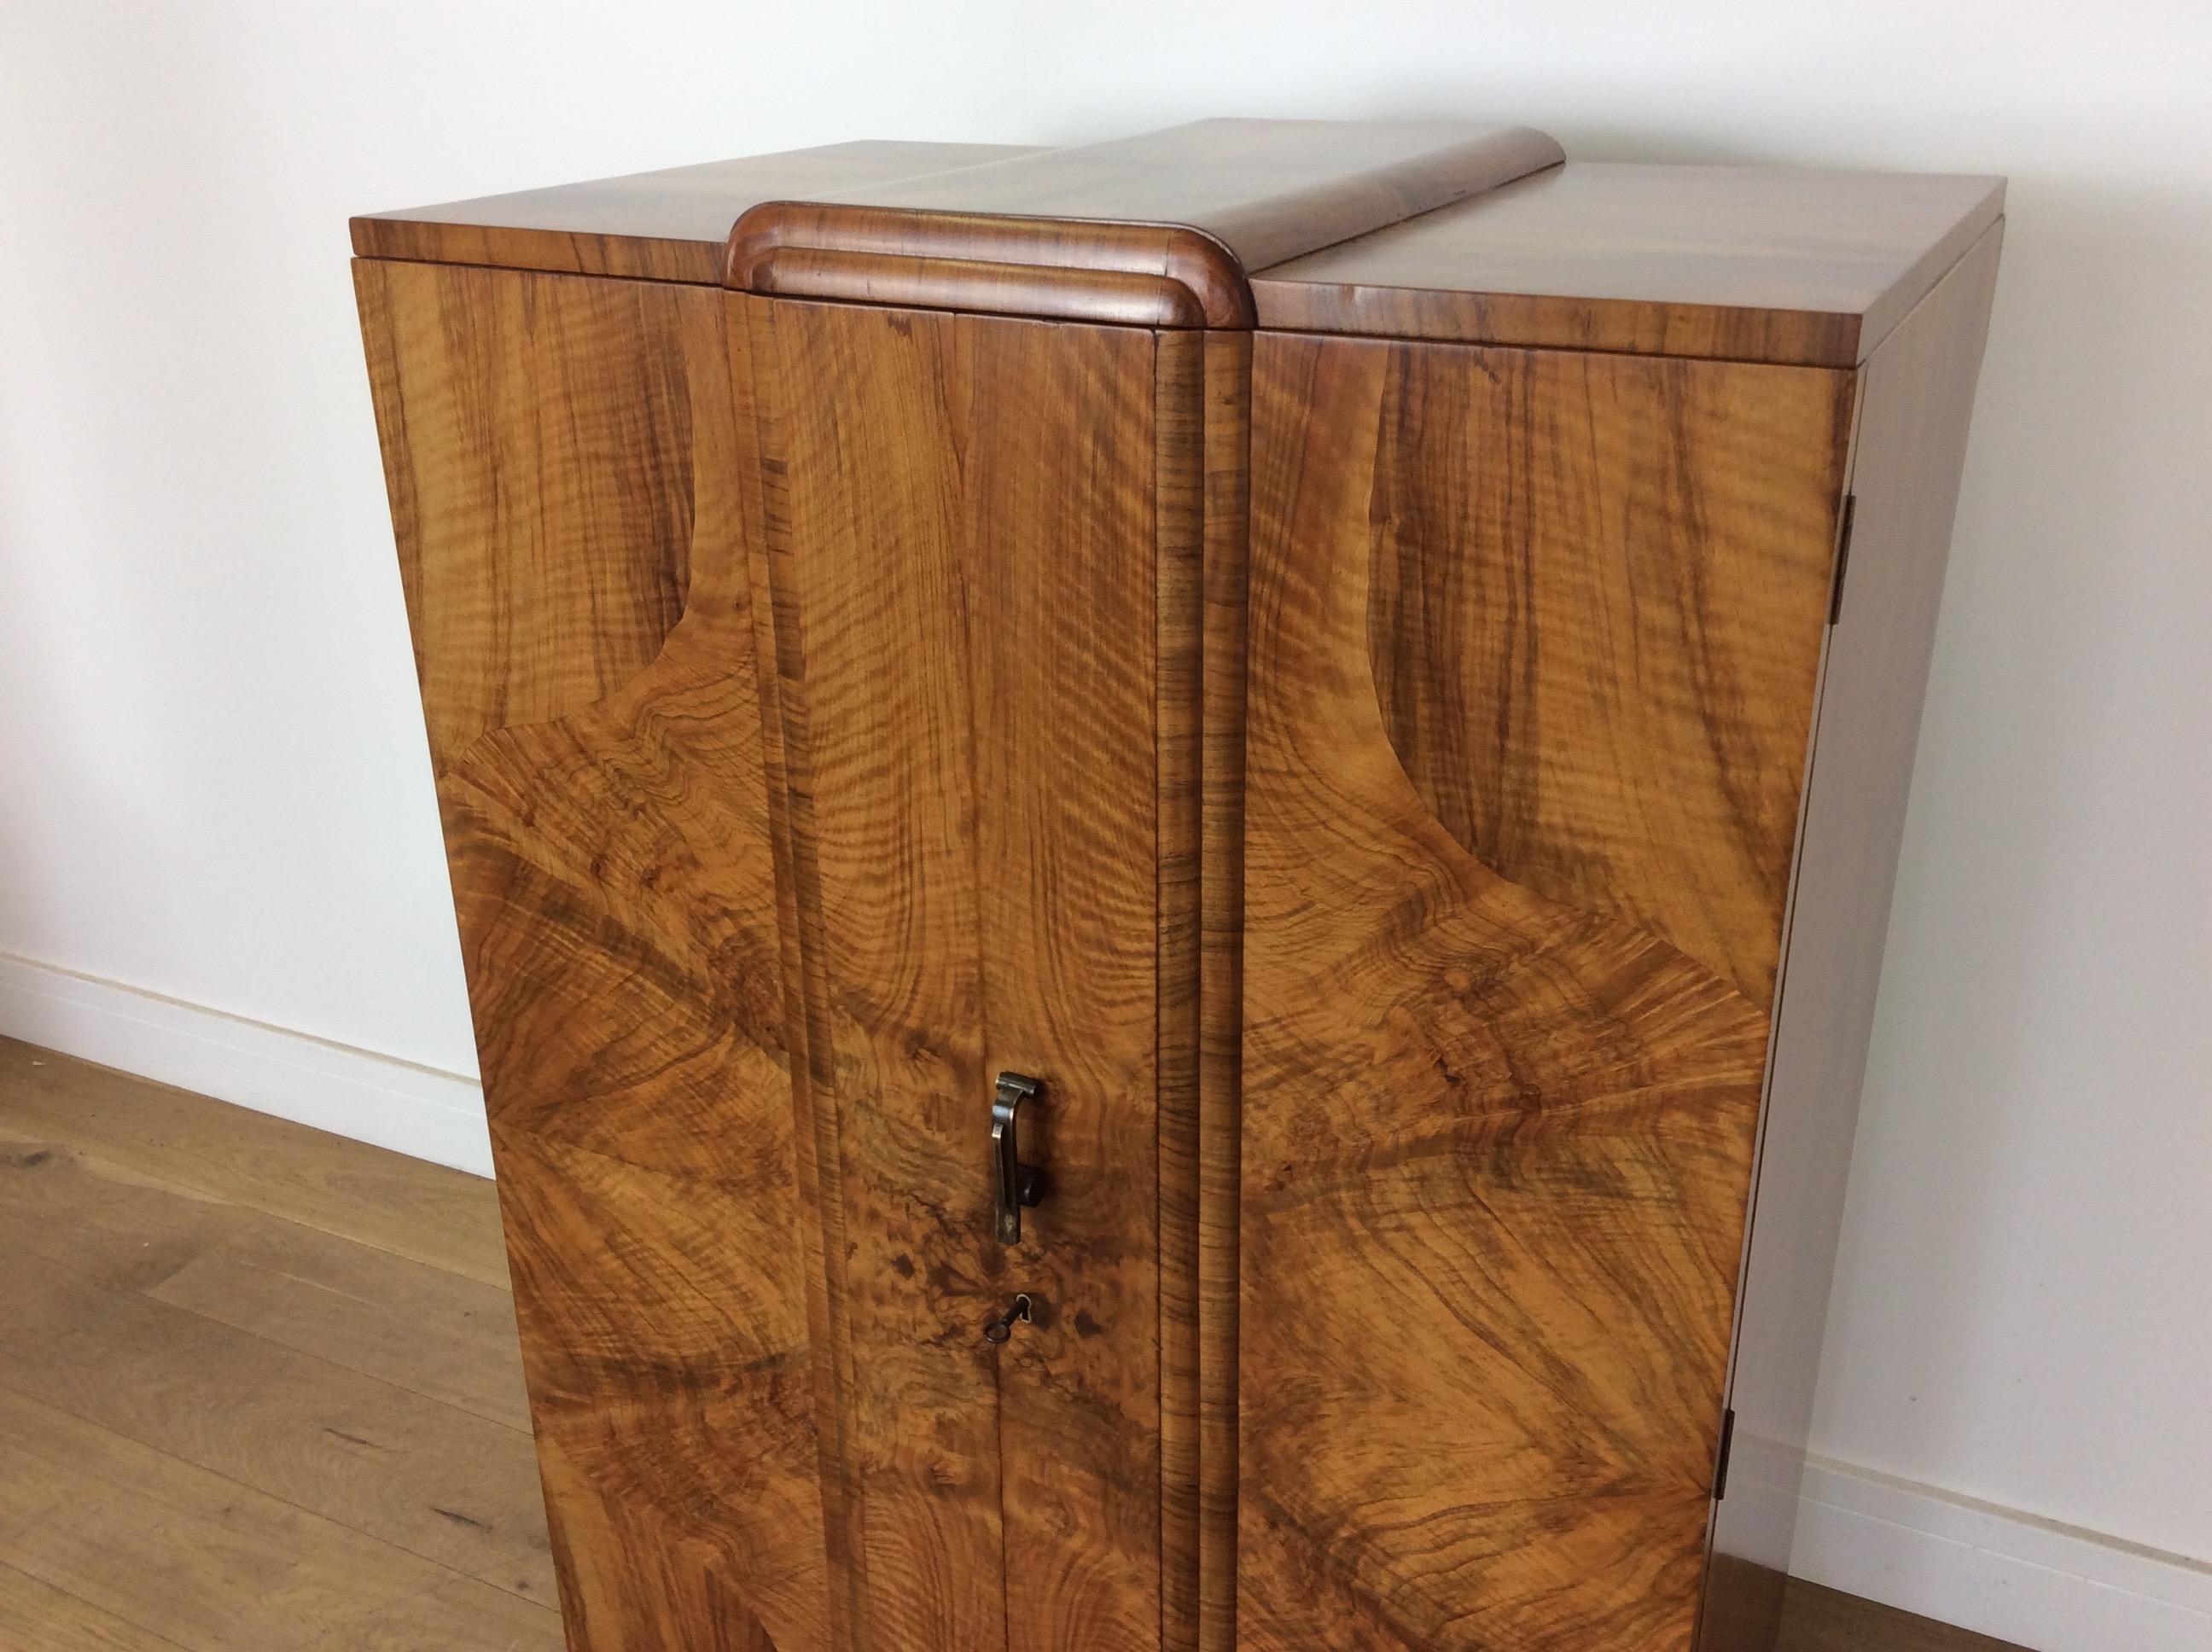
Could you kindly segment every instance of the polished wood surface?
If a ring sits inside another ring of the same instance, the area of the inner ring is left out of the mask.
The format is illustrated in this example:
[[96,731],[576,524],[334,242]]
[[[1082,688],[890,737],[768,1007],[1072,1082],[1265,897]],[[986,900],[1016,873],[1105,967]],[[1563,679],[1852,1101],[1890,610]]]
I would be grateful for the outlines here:
[[[10,1242],[37,1237],[41,1264],[94,1274],[117,1292],[144,1292],[227,1327],[254,1321],[253,1350],[273,1363],[252,1373],[249,1388],[276,1382],[292,1341],[269,1339],[285,1324],[313,1321],[316,1357],[410,1388],[413,1372],[437,1374],[413,1391],[441,1404],[457,1389],[512,1416],[521,1406],[520,1361],[506,1295],[475,1277],[500,1242],[497,1203],[490,1183],[0,1038],[0,1214],[29,1212],[7,1232]],[[557,1652],[563,1637],[550,1607],[483,1584],[360,1530],[348,1473],[298,1482],[303,1504],[285,1503],[70,1412],[16,1395],[0,1378],[0,1519],[12,1535],[0,1572],[0,1643],[25,1652],[295,1652],[337,1645],[374,1652]],[[2018,1652],[1983,1637],[1796,1582],[1778,1652]],[[497,1461],[517,1502],[534,1491],[534,1470],[512,1447],[514,1426],[465,1403],[453,1425],[471,1431],[466,1452]],[[130,1367],[133,1354],[88,1327],[71,1331],[83,1359]],[[442,1465],[408,1454],[397,1462],[419,1500],[431,1496]],[[281,1456],[305,1443],[274,1425],[256,1430],[260,1450]],[[212,1409],[229,1396],[185,1388],[170,1404]]]
[[976,214],[1006,218],[1183,225],[1220,244],[1244,270],[1258,270],[1310,250],[1481,192],[1565,159],[1555,141],[1528,128],[1462,120],[1352,121],[1216,118],[1083,146],[1035,152],[943,175],[867,184],[823,197],[838,203],[915,213]]
[[[1111,268],[1057,268],[1038,262],[991,263],[976,258],[899,255],[771,245],[750,258],[744,286],[765,295],[1164,328],[1197,328],[1207,325],[1207,304],[1193,288],[1206,288],[1216,272],[1177,269],[1190,248],[1182,233],[1117,230],[1085,235],[1069,253],[1091,261],[1109,257],[1161,264],[1177,275]],[[1234,286],[1222,285],[1218,299],[1229,313],[1249,320],[1249,305]],[[1018,248],[1025,258],[1044,257],[1055,250],[1041,243]],[[904,226],[894,219],[884,226],[889,234],[865,239],[897,240]],[[831,232],[848,242],[859,239],[849,221]]]
[[1773,1652],[2025,1652],[2022,1649],[1973,1632],[1864,1600],[1798,1580],[1790,1580],[1786,1589],[1782,1625]]
[[1982,177],[1571,161],[1542,133],[1471,123],[1212,120],[1070,149],[859,142],[358,217],[354,246],[365,257],[730,285],[763,294],[1157,326],[1250,327],[1848,367],[1864,358],[2002,210],[2002,180]]
[[[1792,860],[1843,478],[1852,382],[1850,374],[1699,363],[1607,362],[1562,353],[1415,349],[1395,356],[1366,351],[1379,428],[1372,477],[1366,645],[1384,730],[1422,805],[1467,852],[1500,876],[1553,901],[1633,923],[1705,967],[1761,1008],[1770,1005]],[[1358,537],[1349,518],[1308,531]]]
[[[565,1606],[578,1647],[626,1647],[641,1637],[735,1652],[803,1652],[832,1643],[794,1132],[744,521],[752,450],[729,387],[726,300],[710,289],[372,264],[362,266],[364,309],[501,1185]],[[557,387],[564,414],[548,422],[525,383]]]
[[351,225],[354,250],[361,257],[490,266],[712,285],[721,281],[730,228],[738,215],[759,201],[812,196],[881,181],[1002,160],[1031,152],[1020,146],[861,141],[701,164],[356,217]]
[[1195,229],[1170,224],[1103,223],[806,203],[771,204],[747,214],[732,232],[729,284],[763,295],[848,301],[1133,325],[1240,328],[1252,325],[1251,297],[1240,271],[1216,242]]
[[1239,1646],[1258,1652],[1685,1649],[1692,1642],[1785,878],[1827,604],[1846,410],[1833,374],[1264,335],[1255,343],[1251,669],[1246,807]]
[[[811,1105],[838,1121],[819,1198],[842,1218],[842,1249],[826,1259],[839,1325],[848,1551],[863,1581],[855,1645],[1139,1648],[1160,1642],[1163,1504],[1195,1499],[1195,1485],[1164,1483],[1160,1416],[1195,1404],[1163,1385],[1163,1303],[1189,1297],[1161,1254],[1161,1115],[1188,1114],[1191,1059],[1163,1047],[1162,988],[1195,943],[1190,882],[1173,821],[1193,810],[1188,733],[1155,746],[1158,701],[1195,671],[1199,385],[1187,372],[1158,374],[1150,332],[746,300],[757,413]],[[984,1148],[994,1074],[1011,1068],[1045,1081],[1024,1139],[1051,1185],[1014,1248],[994,1241]],[[1036,1298],[1039,1320],[994,1350],[980,1328],[1018,1291]]]
[[[1243,1065],[1243,805],[1248,633],[1251,340],[1238,333],[1206,337],[1200,694],[1200,862],[1196,1272],[1199,1431],[1198,1598],[1194,1638],[1199,1652],[1234,1652],[1237,1553],[1238,1223],[1242,1191],[1241,1095]],[[1172,1649],[1191,1643],[1178,1615],[1168,1617],[1166,1641]]]
[[1980,177],[1571,161],[1473,199],[1254,273],[1253,288],[1261,327],[1850,367],[1864,358],[2002,211],[2003,180]]
[[362,259],[354,270],[405,597],[434,766],[441,774],[477,738],[495,728],[547,721],[588,707],[634,677],[654,656],[684,610],[690,578],[692,423],[702,398],[719,395],[726,371],[718,356],[691,361],[671,344],[686,329],[715,325],[716,296],[643,282],[575,279]]
[[1208,341],[1201,334],[1158,334],[1153,366],[1155,756],[1157,864],[1158,1251],[1162,1260],[1158,1328],[1162,1386],[1158,1419],[1161,1477],[1159,1643],[1165,1652],[1196,1652],[1201,1588],[1202,1329],[1200,1315],[1202,1111],[1204,759],[1206,734],[1204,598],[1208,521]]
[[1711,1613],[1700,1652],[1766,1652],[1781,1602],[1755,1580],[1759,1567],[1776,1579],[1788,1564],[1901,835],[1972,402],[1995,281],[2002,227],[1992,227],[1863,369],[1850,484],[1856,500],[1849,558],[1825,671],[1784,977],[1731,1397],[1737,1418],[1730,1494],[1716,1512]]
[[526,1423],[512,1304],[501,1284],[498,1214],[490,1183],[0,1039],[0,1295],[11,1327],[0,1345],[0,1644],[25,1652],[292,1652],[311,1647],[556,1652],[562,1640]]
[[[757,292],[1109,321],[1243,328],[1253,324],[1246,273],[1488,190],[1562,160],[1557,143],[1537,131],[1455,122],[1204,121],[1120,140],[1030,154],[950,173],[760,204],[745,212],[731,232],[729,282]],[[1141,310],[1132,281],[1151,277]]]
[[[675,1643],[726,1652],[902,1652],[908,1647],[1574,1652],[1613,1643],[1687,1652],[1698,1629],[1756,1647],[1776,1619],[1782,1578],[1728,1534],[1758,1526],[1759,1439],[1744,1429],[1708,1564],[1724,1403],[1801,1384],[1816,1280],[1782,1313],[1735,1315],[1770,1072],[1840,1073],[1879,937],[1830,908],[1880,904],[1852,845],[1893,843],[1916,695],[1972,366],[1942,274],[1996,220],[1992,181],[1571,166],[1525,130],[1240,121],[899,175],[914,155],[880,147],[737,220],[719,283],[366,259],[361,304],[499,1163],[554,1559],[575,1652]],[[1852,464],[1893,551],[1880,658],[1829,697],[1881,737],[1826,764],[1872,823],[1801,838]],[[1039,1076],[1023,1145],[1048,1183],[1017,1246],[998,1242],[987,1147],[996,1073]],[[1856,363],[1884,335],[1946,412],[1905,416],[1876,465]],[[487,1573],[504,1554],[386,1499],[390,1532]],[[1821,1015],[1776,1027],[1793,921]],[[280,1301],[252,1325],[302,1343],[317,1324]],[[51,1291],[23,1310],[49,1326],[92,1311]],[[1001,1343],[982,1333],[1020,1291],[1036,1310]],[[1765,1140],[1777,1170],[1804,1159],[1784,1117]]]

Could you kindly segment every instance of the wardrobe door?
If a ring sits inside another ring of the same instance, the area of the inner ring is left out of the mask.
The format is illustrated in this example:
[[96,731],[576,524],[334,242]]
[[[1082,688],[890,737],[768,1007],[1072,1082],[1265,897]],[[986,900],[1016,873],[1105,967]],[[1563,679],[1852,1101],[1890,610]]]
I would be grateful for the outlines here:
[[[1163,1138],[1189,1109],[1189,1043],[1162,1003],[1194,941],[1189,866],[1170,857],[1190,813],[1188,742],[1169,738],[1195,648],[1191,513],[1182,498],[1197,450],[1195,387],[1160,367],[1165,346],[1149,331],[738,296],[740,366],[759,434],[787,874],[796,940],[796,1069],[811,1128],[806,1188],[831,1370],[829,1512],[842,1612],[854,1648],[1129,1652],[1161,1644],[1163,1510],[1193,1496],[1163,1464],[1163,1412],[1188,1406],[1163,1369],[1163,1315],[1179,1285],[1163,1270]],[[991,1137],[1001,1073],[1040,1086],[1016,1111],[1021,1160],[1042,1169],[1044,1196],[1005,1230]],[[995,1342],[984,1333],[1021,1294],[1032,1309]]]
[[723,295],[702,288],[366,260],[356,266],[362,313],[453,884],[565,1620],[576,1652],[823,1652],[831,1638],[795,1137],[747,550],[751,441],[732,404]]
[[1537,1652],[1688,1649],[1694,1631],[1771,1016],[1826,618],[1853,381],[1840,371],[1261,334],[1255,347],[1243,1163],[1239,1647],[1246,1652]]

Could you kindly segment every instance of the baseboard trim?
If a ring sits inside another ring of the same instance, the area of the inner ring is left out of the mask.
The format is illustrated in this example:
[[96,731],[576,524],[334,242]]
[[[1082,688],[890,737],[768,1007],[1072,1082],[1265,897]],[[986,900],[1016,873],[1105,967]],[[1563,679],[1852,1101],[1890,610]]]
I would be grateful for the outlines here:
[[0,952],[0,1034],[352,1139],[486,1176],[492,1173],[481,1087],[474,1078],[227,1013],[120,983]]
[[2212,1646],[2212,1565],[1828,1459],[1814,1457],[1808,1466],[1791,1558],[1792,1573],[1814,1582],[2041,1652],[2201,1652]]

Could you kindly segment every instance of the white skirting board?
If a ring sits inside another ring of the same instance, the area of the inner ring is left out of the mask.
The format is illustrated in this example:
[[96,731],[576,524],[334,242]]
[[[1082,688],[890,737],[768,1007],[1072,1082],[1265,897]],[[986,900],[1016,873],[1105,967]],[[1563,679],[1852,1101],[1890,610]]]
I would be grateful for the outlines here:
[[1790,1570],[1809,1581],[2041,1652],[2206,1652],[2212,1648],[2212,1565],[1817,1456],[1810,1461],[1799,1507]]
[[263,1112],[481,1175],[491,1175],[490,1151],[480,1084],[466,1075],[441,1071],[6,954],[0,954],[0,1034]]
[[[1791,1570],[1811,1581],[2043,1652],[2206,1652],[2212,1648],[2212,1567],[1840,1462],[1814,1458],[1799,1501]],[[479,1084],[467,1078],[0,953],[0,1034],[475,1174],[489,1175],[491,1165]],[[1760,1442],[1740,1436],[1735,1449],[1748,1495]]]

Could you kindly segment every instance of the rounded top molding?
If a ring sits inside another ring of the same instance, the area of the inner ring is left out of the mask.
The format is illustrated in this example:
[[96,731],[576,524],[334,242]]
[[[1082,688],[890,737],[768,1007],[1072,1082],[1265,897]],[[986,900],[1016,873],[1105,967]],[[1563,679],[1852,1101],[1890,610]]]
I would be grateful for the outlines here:
[[1491,190],[1564,161],[1559,145],[1540,131],[1459,123],[1207,120],[1110,143],[1034,152],[807,199],[761,202],[740,216],[730,235],[725,284],[763,295],[852,300],[1165,326],[1251,328],[1256,317],[1249,276],[1267,267]]

